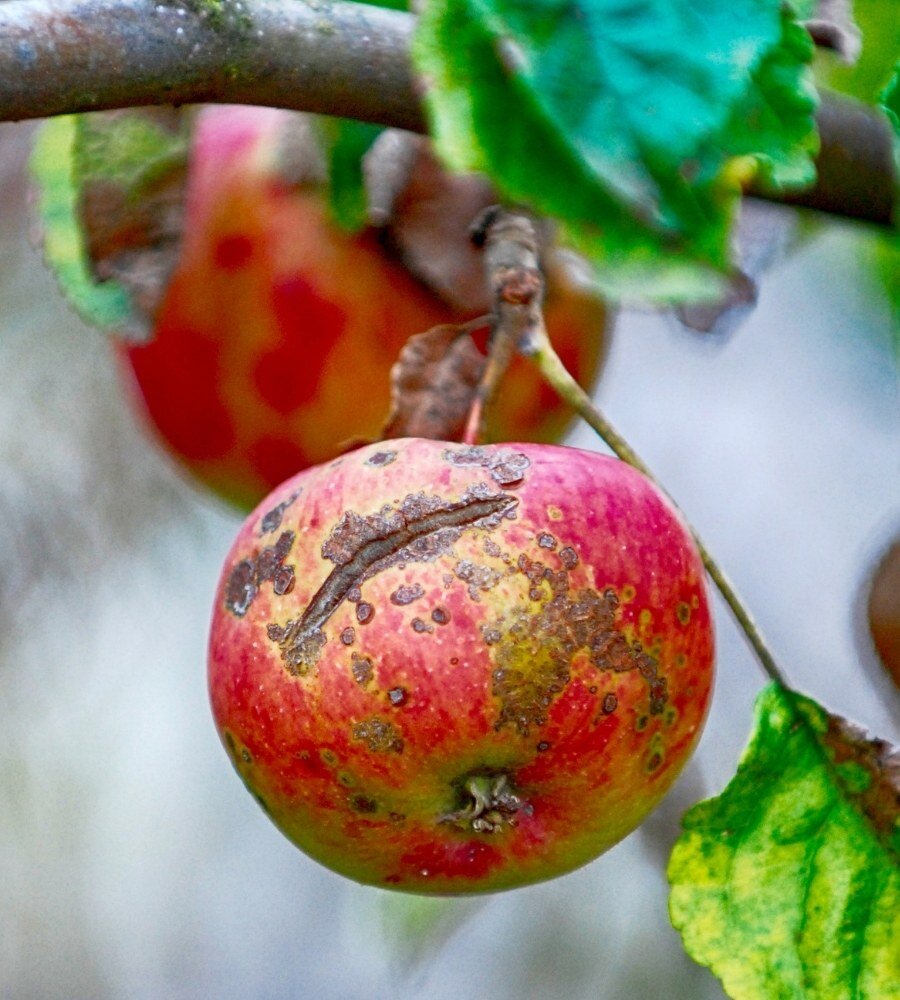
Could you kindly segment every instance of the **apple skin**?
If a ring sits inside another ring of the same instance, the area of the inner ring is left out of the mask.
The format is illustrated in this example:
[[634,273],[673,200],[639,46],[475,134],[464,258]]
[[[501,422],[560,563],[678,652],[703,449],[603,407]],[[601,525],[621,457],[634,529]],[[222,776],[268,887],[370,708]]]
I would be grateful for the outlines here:
[[713,630],[703,565],[683,521],[667,499],[642,475],[613,458],[566,447],[528,443],[472,447],[415,438],[372,444],[300,474],[280,486],[245,521],[225,562],[213,613],[209,650],[209,691],[217,730],[239,775],[280,831],[315,860],[358,882],[417,893],[464,894],[512,888],[559,875],[591,861],[634,829],[667,791],[695,746],[707,711],[713,676]]
[[[270,108],[213,106],[200,110],[195,126],[187,188],[183,244],[178,263],[155,317],[153,341],[145,345],[123,345],[118,354],[139,405],[169,452],[201,482],[242,509],[249,510],[285,478],[363,441],[378,439],[390,411],[390,370],[407,338],[439,324],[473,318],[483,307],[464,313],[450,308],[384,250],[373,228],[352,236],[331,223],[321,186],[292,182],[284,164],[284,136],[296,123],[291,113]],[[548,275],[547,323],[556,348],[572,374],[587,387],[594,382],[604,353],[609,315],[594,291],[560,273]],[[570,420],[568,411],[527,362],[517,358],[504,384],[504,391],[489,415],[488,437],[557,440]]]

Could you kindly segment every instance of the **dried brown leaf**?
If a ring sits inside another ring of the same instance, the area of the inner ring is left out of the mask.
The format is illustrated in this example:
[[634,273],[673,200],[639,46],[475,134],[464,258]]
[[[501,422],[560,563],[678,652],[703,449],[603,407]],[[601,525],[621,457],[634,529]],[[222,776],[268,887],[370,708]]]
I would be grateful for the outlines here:
[[391,373],[392,407],[383,433],[385,438],[406,437],[420,437],[443,440],[460,438],[478,385],[484,370],[486,360],[467,333],[468,327],[446,323],[409,339]]

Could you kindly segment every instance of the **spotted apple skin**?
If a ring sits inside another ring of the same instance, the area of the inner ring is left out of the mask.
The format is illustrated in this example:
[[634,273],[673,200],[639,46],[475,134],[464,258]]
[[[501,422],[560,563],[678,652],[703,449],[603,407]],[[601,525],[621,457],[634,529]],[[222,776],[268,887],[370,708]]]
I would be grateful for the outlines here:
[[[238,507],[248,511],[285,478],[309,466],[328,460],[357,443],[378,438],[391,410],[390,371],[407,339],[436,325],[470,319],[475,313],[453,310],[415,278],[380,243],[375,229],[349,235],[331,222],[324,192],[316,184],[297,184],[284,166],[284,140],[297,121],[291,113],[271,108],[212,106],[201,109],[195,124],[187,186],[184,235],[178,263],[156,315],[151,342],[119,347],[122,372],[143,415],[171,454],[201,483]],[[547,323],[557,351],[574,377],[586,386],[595,382],[605,351],[609,321],[605,305],[592,289],[568,279],[561,270],[548,275]],[[515,359],[502,396],[489,415],[489,437],[553,440],[563,433],[569,413],[528,362]]]
[[405,438],[362,448],[289,479],[246,519],[225,563],[214,607],[209,650],[209,682],[213,714],[223,744],[246,786],[279,829],[307,854],[341,874],[367,884],[421,893],[459,894],[508,889],[563,874],[597,857],[636,827],[670,787],[697,742],[708,705],[713,675],[713,631],[703,565],[685,525],[668,500],[640,474],[617,460],[576,449],[528,443],[476,447]]

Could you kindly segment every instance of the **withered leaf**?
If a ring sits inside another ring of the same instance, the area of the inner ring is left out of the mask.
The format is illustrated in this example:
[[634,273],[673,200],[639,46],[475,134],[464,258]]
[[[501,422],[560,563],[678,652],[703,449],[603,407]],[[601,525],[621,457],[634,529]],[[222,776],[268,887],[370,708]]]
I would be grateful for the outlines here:
[[419,437],[442,440],[459,438],[461,434],[486,362],[464,327],[446,323],[409,338],[391,372],[391,411],[383,432],[384,438]]

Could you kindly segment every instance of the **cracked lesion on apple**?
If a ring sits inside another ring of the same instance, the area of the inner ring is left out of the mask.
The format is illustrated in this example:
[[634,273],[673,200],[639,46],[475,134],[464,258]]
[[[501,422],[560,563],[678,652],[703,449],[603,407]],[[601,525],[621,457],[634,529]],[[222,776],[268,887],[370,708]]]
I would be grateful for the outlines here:
[[[530,604],[517,606],[507,616],[484,627],[491,636],[493,652],[492,693],[500,702],[495,728],[511,727],[524,737],[547,722],[549,709],[571,680],[571,663],[581,650],[587,651],[592,664],[602,672],[620,673],[636,670],[648,684],[649,715],[662,715],[668,698],[666,678],[659,674],[657,661],[646,653],[638,642],[630,642],[615,624],[619,599],[611,587],[600,593],[590,587],[572,592],[567,569],[554,570],[521,554],[517,569],[528,579]],[[603,708],[609,715],[616,707],[614,696],[605,698]]]
[[[508,494],[494,492],[486,483],[473,484],[456,502],[420,493],[407,495],[397,506],[385,506],[375,514],[363,516],[353,511],[345,512],[322,546],[322,557],[336,564],[300,617],[281,626],[275,623],[267,630],[270,639],[278,643],[286,669],[293,675],[304,676],[317,663],[327,638],[323,628],[343,601],[358,590],[362,582],[399,563],[430,561],[448,553],[463,531],[471,529],[494,530],[505,517],[513,517],[519,500]],[[418,591],[413,587],[395,593],[400,604],[417,599]]]

